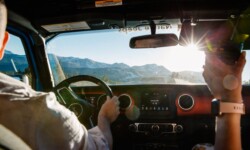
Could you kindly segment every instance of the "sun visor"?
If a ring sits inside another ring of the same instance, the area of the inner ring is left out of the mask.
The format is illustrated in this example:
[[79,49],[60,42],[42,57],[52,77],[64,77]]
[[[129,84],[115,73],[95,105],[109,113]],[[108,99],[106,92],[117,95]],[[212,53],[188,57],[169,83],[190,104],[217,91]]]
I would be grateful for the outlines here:
[[64,23],[54,24],[46,25],[42,25],[42,29],[43,28],[49,32],[62,32],[69,31],[82,30],[86,30],[90,29],[89,25],[86,23],[88,22],[82,21],[78,22],[74,22]]
[[192,23],[187,21],[182,23],[181,31],[179,39],[179,44],[183,46],[186,46],[190,44],[200,45],[201,43],[201,46],[208,35],[215,35],[216,29],[217,29],[226,21],[202,21],[195,23],[197,24],[192,24]]

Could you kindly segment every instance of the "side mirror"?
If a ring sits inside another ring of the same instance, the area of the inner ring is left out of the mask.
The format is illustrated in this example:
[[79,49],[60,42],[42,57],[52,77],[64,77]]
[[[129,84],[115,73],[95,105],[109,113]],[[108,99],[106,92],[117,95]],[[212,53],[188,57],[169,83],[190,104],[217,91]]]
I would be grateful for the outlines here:
[[29,79],[27,75],[18,74],[16,75],[9,75],[12,77],[15,79],[16,79],[23,82],[28,85],[29,85]]

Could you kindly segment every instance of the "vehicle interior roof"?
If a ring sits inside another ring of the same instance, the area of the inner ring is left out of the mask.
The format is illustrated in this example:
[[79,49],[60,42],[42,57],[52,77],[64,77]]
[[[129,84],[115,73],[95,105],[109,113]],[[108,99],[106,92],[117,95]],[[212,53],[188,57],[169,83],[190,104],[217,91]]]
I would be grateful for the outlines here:
[[[91,26],[91,29],[101,29],[110,28],[110,25],[114,24],[120,27],[124,27],[127,26],[127,21],[132,20],[136,21],[178,18],[184,20],[193,18],[198,19],[226,19],[233,15],[238,15],[242,13],[242,11],[246,10],[249,5],[249,0],[219,0],[221,1],[215,0],[122,0],[122,6],[104,7],[95,8],[95,0],[35,0],[37,1],[29,0],[24,0],[20,1],[16,0],[6,0],[6,4],[9,10],[18,14],[29,20],[34,28],[42,35],[46,37],[52,34],[41,27],[42,25],[62,23],[68,22],[85,21]],[[101,24],[103,21],[105,25]]]

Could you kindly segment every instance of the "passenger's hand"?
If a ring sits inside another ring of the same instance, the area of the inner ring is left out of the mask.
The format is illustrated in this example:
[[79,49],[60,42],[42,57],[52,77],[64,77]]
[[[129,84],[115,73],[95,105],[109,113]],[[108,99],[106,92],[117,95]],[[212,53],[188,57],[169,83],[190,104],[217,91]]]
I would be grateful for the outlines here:
[[223,101],[239,103],[243,102],[242,101],[241,91],[242,89],[242,72],[246,62],[245,55],[247,54],[244,52],[242,52],[240,57],[238,61],[233,65],[228,65],[223,62],[217,57],[215,53],[211,52],[207,52],[206,55],[206,60],[203,73],[203,76],[211,92],[215,98],[220,99]]
[[114,122],[117,118],[120,112],[119,109],[119,104],[118,97],[114,96],[113,95],[112,99],[108,96],[107,95],[107,100],[105,102],[102,106],[98,116],[98,120],[102,120],[105,119],[110,123]]

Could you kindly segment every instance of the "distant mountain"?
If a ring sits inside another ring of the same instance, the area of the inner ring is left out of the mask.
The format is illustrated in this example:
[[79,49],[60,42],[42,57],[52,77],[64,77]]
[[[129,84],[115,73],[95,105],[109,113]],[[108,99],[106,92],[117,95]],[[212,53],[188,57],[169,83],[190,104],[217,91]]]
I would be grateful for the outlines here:
[[111,65],[111,67],[116,68],[127,68],[131,67],[123,63],[115,63]]
[[146,64],[148,65],[138,66],[133,66],[132,69],[136,70],[136,71],[144,76],[167,76],[171,74],[171,72],[167,69],[165,67],[154,64]]
[[[5,72],[14,72],[14,67],[13,64],[14,64],[16,67],[18,71],[24,72],[25,69],[29,67],[28,66],[27,59],[25,55],[19,55],[15,54],[8,50],[5,50],[4,56],[2,60],[0,62],[0,71]],[[12,65],[12,61],[13,63]]]
[[[84,59],[69,57],[58,57],[58,59],[67,77],[68,76],[73,76],[82,74],[86,74],[96,76],[99,78],[108,82],[117,83],[125,83],[127,84],[131,82],[132,83],[165,83],[166,81],[170,81],[169,79],[171,76],[171,72],[164,67],[163,66],[159,66],[155,64],[149,64],[141,66],[135,66],[131,67],[123,63],[118,63],[110,64],[98,62],[94,61],[90,59]],[[171,81],[174,82],[174,80]]]
[[201,72],[185,71],[181,71],[183,72],[174,72],[172,73],[172,77],[177,81],[181,82],[185,81],[185,83],[205,83],[204,79]]
[[90,59],[85,59],[70,57],[57,57],[64,71],[66,76],[73,76],[82,74],[86,74],[96,76],[101,79],[107,82],[115,84],[115,83],[120,84],[124,83],[125,84],[130,84],[130,83],[134,84],[149,83],[147,84],[153,83],[157,83],[161,84],[168,83],[204,83],[204,80],[202,76],[201,72],[186,71],[180,72],[172,72],[167,69],[163,66],[161,66],[154,64],[149,64],[141,66],[133,66],[131,67],[123,63],[118,63],[110,64],[98,62]]
[[[51,66],[52,73],[57,75],[54,78],[55,82],[57,83],[61,81],[67,77],[84,74],[92,75],[97,77],[106,82],[113,84],[146,84],[157,83],[161,84],[170,83],[204,83],[204,81],[201,72],[184,71],[182,72],[172,72],[163,66],[158,65],[154,64],[150,64],[139,66],[133,66],[131,67],[123,63],[118,63],[110,64],[99,62],[89,59],[84,59],[72,57],[59,57],[50,53],[48,56]],[[5,72],[14,72],[14,68],[11,61],[12,60],[18,71],[24,72],[27,67],[28,67],[27,60],[25,55],[18,55],[11,52],[7,50],[3,59],[0,63],[0,71]]]
[[66,68],[70,67],[79,68],[105,68],[111,65],[109,65],[109,64],[97,62],[90,59],[85,58],[85,59],[78,58],[72,57],[58,57],[59,61],[62,66]]
[[13,54],[11,51],[7,50],[6,49],[4,53],[7,54]]

